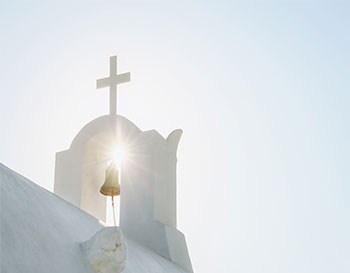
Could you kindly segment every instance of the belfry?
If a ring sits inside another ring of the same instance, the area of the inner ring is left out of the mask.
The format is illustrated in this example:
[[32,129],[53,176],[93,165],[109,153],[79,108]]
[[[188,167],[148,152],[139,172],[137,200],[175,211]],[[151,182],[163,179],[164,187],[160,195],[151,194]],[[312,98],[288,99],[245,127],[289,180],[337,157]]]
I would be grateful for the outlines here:
[[[166,138],[162,137],[156,130],[142,131],[128,119],[117,114],[117,85],[130,81],[130,73],[117,74],[117,59],[114,55],[110,60],[110,73],[109,77],[97,80],[97,88],[110,87],[110,114],[99,117],[85,125],[76,136],[68,149],[57,153],[56,158],[54,192],[59,196],[102,221],[106,222],[106,196],[116,196],[120,194],[120,229],[126,237],[153,251],[168,260],[176,264],[188,272],[193,272],[184,236],[176,227],[176,152],[182,133],[180,129],[175,130]],[[125,154],[121,165],[115,161],[115,150],[122,148]]]

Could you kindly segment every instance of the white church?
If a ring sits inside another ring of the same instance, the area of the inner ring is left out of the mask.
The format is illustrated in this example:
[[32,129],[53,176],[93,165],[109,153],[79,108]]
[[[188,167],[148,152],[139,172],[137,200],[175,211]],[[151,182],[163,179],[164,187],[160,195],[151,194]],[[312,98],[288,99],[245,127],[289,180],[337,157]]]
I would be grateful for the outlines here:
[[[83,127],[73,140],[69,148],[56,154],[54,193],[47,191],[0,163],[0,273],[7,273],[59,273],[126,272],[124,273],[176,273],[193,272],[185,237],[176,227],[176,157],[177,149],[182,133],[180,129],[175,130],[166,139],[155,130],[142,131],[128,119],[117,114],[117,85],[130,81],[130,73],[117,74],[117,59],[114,55],[110,60],[110,76],[97,81],[97,88],[110,87],[110,114],[96,118]],[[112,208],[118,210],[119,226],[106,226],[107,198],[120,195],[120,206]],[[113,192],[104,193],[101,186],[109,187]],[[114,163],[117,168],[112,176]]]

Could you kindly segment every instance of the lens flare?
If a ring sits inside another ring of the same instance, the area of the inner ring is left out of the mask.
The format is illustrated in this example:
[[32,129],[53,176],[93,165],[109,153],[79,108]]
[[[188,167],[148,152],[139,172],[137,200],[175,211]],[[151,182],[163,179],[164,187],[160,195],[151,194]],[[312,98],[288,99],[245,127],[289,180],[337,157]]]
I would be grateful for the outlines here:
[[126,152],[124,148],[120,146],[116,148],[115,147],[113,154],[113,160],[117,166],[119,170],[121,168],[122,162],[125,158],[126,156]]

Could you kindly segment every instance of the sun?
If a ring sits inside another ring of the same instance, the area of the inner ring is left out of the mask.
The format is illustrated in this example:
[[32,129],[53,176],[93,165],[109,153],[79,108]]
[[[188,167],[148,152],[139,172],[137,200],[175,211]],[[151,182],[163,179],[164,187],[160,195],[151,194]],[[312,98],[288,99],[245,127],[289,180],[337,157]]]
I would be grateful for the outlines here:
[[126,150],[123,146],[119,146],[115,148],[114,147],[113,154],[113,160],[117,166],[119,170],[120,170],[123,160],[125,160],[126,156]]

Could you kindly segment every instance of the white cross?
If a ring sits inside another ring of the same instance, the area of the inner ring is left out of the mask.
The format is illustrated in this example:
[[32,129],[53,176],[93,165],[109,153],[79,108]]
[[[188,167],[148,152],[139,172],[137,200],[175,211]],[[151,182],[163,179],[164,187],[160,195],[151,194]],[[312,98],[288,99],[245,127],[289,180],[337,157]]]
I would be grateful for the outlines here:
[[110,73],[109,77],[100,79],[99,78],[96,82],[96,87],[97,89],[104,88],[109,86],[110,90],[110,115],[116,115],[117,109],[117,85],[120,84],[131,81],[130,80],[130,72],[117,75],[117,56],[114,56],[110,57]]

